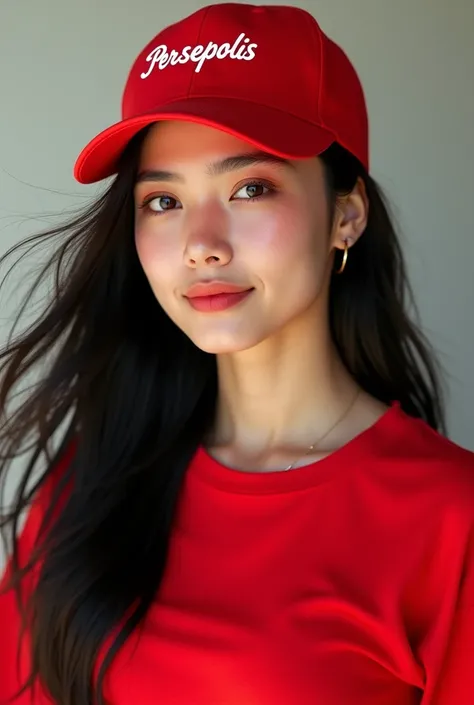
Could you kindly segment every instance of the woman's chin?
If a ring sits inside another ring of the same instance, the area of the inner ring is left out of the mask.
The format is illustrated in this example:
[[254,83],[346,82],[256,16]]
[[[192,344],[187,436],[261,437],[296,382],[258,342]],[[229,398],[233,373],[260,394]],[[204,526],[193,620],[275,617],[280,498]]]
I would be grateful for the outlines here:
[[251,335],[249,331],[240,333],[235,332],[231,333],[227,331],[215,331],[198,334],[194,334],[189,336],[195,345],[203,351],[211,354],[220,355],[236,353],[244,351],[254,347],[260,343],[266,337],[256,335],[255,332]]

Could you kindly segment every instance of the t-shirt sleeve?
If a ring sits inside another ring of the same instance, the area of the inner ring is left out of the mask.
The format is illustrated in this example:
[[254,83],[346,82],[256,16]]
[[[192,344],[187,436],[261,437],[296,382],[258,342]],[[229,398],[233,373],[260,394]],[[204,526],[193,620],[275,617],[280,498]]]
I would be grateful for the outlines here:
[[[21,638],[21,618],[14,589],[6,589],[11,576],[11,557],[9,557],[0,579],[0,705],[4,705],[17,692],[27,679],[30,673],[31,665],[30,648],[31,642],[27,631]],[[37,543],[40,529],[44,515],[52,500],[53,490],[58,480],[71,458],[72,445],[53,472],[39,489],[29,509],[18,540],[18,551],[20,568],[27,564]],[[34,568],[24,576],[21,585],[21,593],[23,605],[32,593],[37,572]],[[13,701],[12,705],[32,705],[32,694],[27,692]],[[50,701],[41,692],[41,699],[33,701],[38,705],[49,705]]]
[[444,651],[444,656],[433,691],[433,697],[429,705],[474,705],[474,526],[471,534],[465,561],[463,574]]
[[[12,587],[5,591],[11,575],[11,558],[9,558],[0,585],[0,705],[4,705],[19,689],[28,675],[30,670],[29,638],[27,633],[20,643],[21,620],[15,592]],[[29,510],[25,523],[18,541],[19,558],[20,566],[24,566],[28,562],[30,555],[36,544],[47,498],[49,491],[45,484],[41,489]],[[22,580],[21,589],[22,600],[25,601],[31,594],[34,577],[34,573],[29,572]],[[31,696],[25,695],[14,701],[14,705],[29,705]]]

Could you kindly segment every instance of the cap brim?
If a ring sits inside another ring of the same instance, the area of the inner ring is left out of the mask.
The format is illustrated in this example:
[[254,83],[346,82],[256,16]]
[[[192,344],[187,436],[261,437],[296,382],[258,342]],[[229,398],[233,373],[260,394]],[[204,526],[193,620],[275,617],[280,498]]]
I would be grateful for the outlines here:
[[102,180],[116,173],[119,158],[129,141],[144,127],[161,120],[180,120],[189,121],[217,128],[244,140],[258,148],[288,159],[308,158],[319,154],[329,147],[335,140],[334,134],[319,126],[270,107],[236,99],[206,97],[208,98],[191,98],[174,102],[145,115],[124,120],[113,125],[96,136],[81,152],[74,167],[74,177],[79,183],[88,184]]

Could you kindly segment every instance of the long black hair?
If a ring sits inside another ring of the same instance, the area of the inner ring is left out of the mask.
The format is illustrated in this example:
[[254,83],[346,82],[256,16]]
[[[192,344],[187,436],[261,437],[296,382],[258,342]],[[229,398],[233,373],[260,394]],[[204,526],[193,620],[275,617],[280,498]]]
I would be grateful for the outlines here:
[[[217,381],[215,356],[201,351],[175,326],[157,303],[139,262],[135,247],[133,187],[145,130],[131,141],[120,162],[118,174],[99,198],[63,226],[35,236],[7,251],[0,264],[26,244],[33,249],[57,242],[52,257],[31,288],[30,299],[47,276],[54,274],[54,291],[45,311],[0,353],[0,478],[4,479],[14,457],[30,453],[13,506],[1,514],[1,528],[11,541],[11,587],[20,598],[20,581],[35,566],[40,565],[34,591],[26,603],[20,601],[24,628],[31,632],[31,674],[25,689],[38,678],[56,703],[63,705],[102,705],[103,676],[118,649],[143,620],[159,588],[166,562],[175,509],[186,467],[214,421]],[[330,324],[335,345],[348,370],[363,389],[386,404],[398,399],[403,410],[443,432],[443,405],[437,363],[423,335],[407,313],[411,297],[402,254],[385,196],[357,159],[335,143],[321,156],[325,169],[329,212],[333,216],[337,196],[352,191],[359,177],[363,179],[370,203],[367,229],[351,250],[345,273],[332,276],[330,295]],[[20,515],[57,472],[62,467],[50,494],[45,519],[29,562],[21,564],[18,545]],[[40,365],[46,366],[23,402],[7,414],[7,406],[29,373]],[[94,680],[93,674],[103,643],[112,632],[116,633]]]

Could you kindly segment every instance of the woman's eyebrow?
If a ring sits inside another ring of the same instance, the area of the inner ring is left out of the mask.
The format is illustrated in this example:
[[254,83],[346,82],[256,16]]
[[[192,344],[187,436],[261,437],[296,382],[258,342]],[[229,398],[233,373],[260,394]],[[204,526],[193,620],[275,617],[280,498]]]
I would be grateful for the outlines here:
[[[218,176],[250,166],[267,163],[294,169],[294,165],[287,159],[261,151],[246,154],[234,155],[212,163],[207,166],[206,173],[210,176]],[[136,183],[151,181],[161,181],[182,182],[185,180],[183,175],[173,171],[158,169],[148,169],[140,172],[137,177]]]

